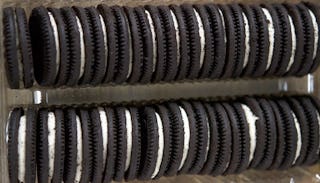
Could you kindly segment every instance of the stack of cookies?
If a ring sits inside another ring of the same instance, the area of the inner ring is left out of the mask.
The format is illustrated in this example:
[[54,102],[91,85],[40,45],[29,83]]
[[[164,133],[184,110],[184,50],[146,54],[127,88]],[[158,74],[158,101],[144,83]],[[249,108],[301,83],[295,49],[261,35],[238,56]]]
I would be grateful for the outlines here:
[[[24,27],[26,20],[20,11],[10,8],[6,9],[4,16],[5,28],[4,28],[7,70],[8,80],[12,88],[31,87],[32,69],[34,67],[34,75],[38,85],[53,87],[65,86],[110,84],[131,83],[129,84],[144,83],[171,82],[184,80],[207,79],[220,79],[246,77],[303,76],[316,70],[320,61],[320,43],[319,39],[320,23],[320,10],[319,6],[309,3],[292,4],[250,5],[238,4],[218,5],[212,4],[196,5],[186,4],[182,5],[130,7],[99,5],[95,7],[76,7],[52,8],[38,7],[32,10],[29,22],[31,42],[23,40],[29,39],[28,28]],[[17,51],[21,51],[25,57],[16,57]],[[17,41],[24,41],[19,48]],[[19,84],[23,79],[28,80],[23,84]],[[33,62],[32,61],[30,43],[32,48]]]
[[206,174],[215,176],[239,173],[250,168],[267,170],[274,169],[287,169],[294,166],[309,165],[316,163],[319,156],[319,150],[320,104],[318,99],[311,96],[290,96],[286,97],[244,97],[232,100],[217,102],[200,100],[176,101],[157,103],[146,105],[106,105],[87,107],[58,107],[33,109],[14,108],[10,114],[7,129],[7,136],[10,182],[35,182],[36,174],[38,182],[106,182],[138,179],[143,180],[150,180],[165,176],[171,176],[179,174]]

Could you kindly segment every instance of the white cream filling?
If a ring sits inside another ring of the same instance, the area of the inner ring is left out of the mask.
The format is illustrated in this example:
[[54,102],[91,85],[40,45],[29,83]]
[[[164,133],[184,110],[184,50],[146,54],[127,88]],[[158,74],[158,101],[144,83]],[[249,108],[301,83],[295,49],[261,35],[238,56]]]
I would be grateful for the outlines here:
[[270,68],[272,60],[274,48],[274,41],[275,43],[274,37],[275,31],[272,17],[268,9],[264,8],[262,8],[264,14],[267,20],[268,24],[268,29],[269,45],[269,50],[268,54],[267,65],[266,70],[268,70]]
[[249,22],[246,15],[244,14],[246,13],[242,13],[243,19],[244,19],[245,35],[245,54],[244,58],[243,67],[244,68],[247,66],[249,58],[250,50],[250,33]]
[[184,140],[183,153],[181,161],[179,167],[179,169],[180,171],[183,166],[187,157],[189,148],[190,138],[190,128],[189,123],[190,123],[186,112],[183,107],[179,107],[182,118],[184,131]]
[[204,61],[205,51],[205,34],[202,20],[198,12],[194,9],[193,8],[198,24],[199,33],[200,41],[200,68],[201,70]]
[[224,38],[225,44],[227,41],[226,33],[225,29],[226,31],[225,22],[224,16],[220,8],[218,8],[218,11],[220,15],[222,22],[223,29],[224,33]]
[[228,166],[229,168],[230,161],[230,159],[226,164],[225,169],[224,167],[224,171],[227,170]]
[[206,148],[205,157],[205,162],[207,160],[208,156],[208,154],[210,146],[210,134],[211,136],[210,132],[210,128],[209,121],[206,115],[207,125],[207,137],[208,139]]
[[291,51],[292,50],[289,63],[287,67],[287,70],[285,71],[289,71],[294,62],[294,59],[296,51],[296,43],[297,45],[296,40],[295,28],[293,22],[293,21],[290,15],[288,15],[290,25],[292,41],[292,47]]
[[76,19],[79,32],[80,36],[80,50],[81,48],[80,57],[80,70],[79,79],[83,76],[84,72],[85,62],[85,50],[84,35],[82,26],[80,21],[78,17],[76,15]]
[[315,59],[318,47],[319,35],[319,29],[318,24],[316,18],[314,14],[311,10],[308,10],[309,14],[310,14],[313,26],[314,34],[314,38],[315,38],[314,42],[314,46],[313,59]]
[[163,157],[164,145],[165,141],[164,143],[164,137],[163,126],[162,121],[160,115],[156,112],[155,112],[158,128],[159,139],[159,143],[157,155],[156,166],[154,171],[151,177],[153,179],[158,173],[159,172]]
[[292,115],[294,119],[295,126],[297,134],[297,146],[295,154],[295,157],[293,162],[292,165],[294,165],[296,161],[299,156],[300,155],[302,142],[301,141],[301,130],[300,125],[296,116],[294,112],[291,111]]
[[108,123],[105,110],[101,107],[98,108],[99,114],[99,115],[101,123],[101,127],[103,143],[103,168],[105,167],[107,155],[107,151],[108,137]]
[[[131,34],[131,30],[130,28],[128,29],[128,33],[129,37],[128,35],[129,52],[129,65],[128,69],[127,78],[129,78],[131,76],[132,70],[133,54],[132,51],[133,53],[132,49],[133,51],[132,39]],[[127,21],[128,22],[127,16],[126,18],[126,15],[125,17],[127,20]],[[127,26],[129,27],[128,23],[127,23]]]
[[156,68],[157,56],[157,52],[156,37],[155,29],[153,20],[152,19],[151,15],[148,10],[145,10],[146,15],[150,26],[152,39],[153,43],[153,72],[154,72]]
[[81,124],[79,116],[76,116],[77,132],[77,162],[75,178],[75,183],[79,183],[81,179],[82,169],[82,161],[83,155],[82,138],[82,133]]
[[49,112],[48,115],[47,123],[48,129],[48,147],[49,165],[49,173],[48,171],[49,181],[51,181],[52,180],[54,171],[54,167],[55,151],[56,132],[56,120],[55,115],[53,112]]
[[20,119],[18,133],[18,154],[18,179],[20,182],[24,182],[25,180],[25,172],[26,150],[26,116],[24,115],[25,116],[21,116]]
[[180,62],[180,39],[179,28],[177,18],[175,14],[174,14],[172,10],[170,10],[171,16],[172,16],[175,29],[176,36],[177,48],[177,66],[179,66]]
[[60,66],[60,49],[59,34],[56,22],[51,12],[48,12],[49,17],[51,26],[53,30],[54,39],[55,43],[56,55],[56,73],[55,77],[57,77],[59,72]]
[[130,165],[131,160],[132,148],[132,120],[130,111],[126,109],[125,111],[126,123],[127,142],[127,152],[126,156],[125,171],[127,171]]
[[246,120],[248,124],[249,128],[250,144],[249,165],[250,164],[253,158],[255,152],[256,144],[256,122],[259,118],[256,116],[254,114],[250,108],[247,105],[241,104],[241,106],[245,114]]
[[108,63],[108,48],[107,43],[108,39],[107,41],[107,36],[106,25],[102,16],[100,14],[99,17],[102,27],[102,29],[104,40],[105,56],[105,63],[107,65],[105,65],[107,69]]
[[9,138],[9,130],[10,120],[12,112],[13,111],[10,111],[7,119],[6,130],[6,139],[5,137],[6,141],[6,144],[8,144]]

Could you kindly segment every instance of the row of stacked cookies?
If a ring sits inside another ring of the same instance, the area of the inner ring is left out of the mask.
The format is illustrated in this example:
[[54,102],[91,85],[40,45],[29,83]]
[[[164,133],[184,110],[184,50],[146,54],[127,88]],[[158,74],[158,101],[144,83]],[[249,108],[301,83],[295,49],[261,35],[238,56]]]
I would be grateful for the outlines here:
[[36,81],[42,86],[59,87],[57,86],[96,85],[107,83],[149,83],[177,81],[183,80],[275,76],[300,76],[313,72],[319,64],[320,52],[319,38],[320,24],[320,9],[317,5],[309,3],[293,4],[249,5],[238,4],[218,5],[213,4],[195,5],[191,4],[163,6],[125,7],[100,5],[86,8],[78,7],[51,8],[39,7],[33,9],[29,23],[31,39],[33,62],[31,57],[30,42],[26,42],[20,46],[21,51],[29,57],[15,57],[18,47],[17,40],[29,39],[28,28],[19,29],[20,39],[16,39],[15,28],[21,28],[19,21],[23,21],[23,25],[27,24],[26,19],[17,14],[14,9],[8,8],[4,14],[4,29],[7,63],[7,74],[11,88],[28,87],[32,86],[29,81],[19,86],[22,78],[31,79],[32,75],[31,68],[34,67]]
[[16,108],[10,113],[7,130],[8,157],[10,182],[23,182],[34,183],[37,176],[38,183],[49,182],[105,182],[137,179],[142,180],[149,180],[179,174],[206,174],[214,176],[239,173],[250,168],[267,170],[274,169],[287,169],[293,166],[310,165],[318,161],[319,153],[320,104],[318,99],[311,96],[293,96],[289,97],[244,97],[228,101],[217,102],[198,100],[167,102],[140,106],[119,106],[77,107],[28,109]]

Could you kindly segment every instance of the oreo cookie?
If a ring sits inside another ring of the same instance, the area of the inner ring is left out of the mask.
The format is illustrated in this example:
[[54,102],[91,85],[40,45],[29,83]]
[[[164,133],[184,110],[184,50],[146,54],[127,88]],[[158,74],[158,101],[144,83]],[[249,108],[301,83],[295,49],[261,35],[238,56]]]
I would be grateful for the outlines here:
[[216,113],[216,117],[218,129],[218,151],[216,155],[216,160],[210,173],[213,176],[222,175],[228,167],[230,163],[232,148],[232,133],[228,116],[228,114],[224,108],[225,107],[221,104],[217,103],[213,103],[211,104],[214,109]]
[[15,12],[13,8],[4,8],[3,11],[3,24],[4,28],[3,33],[5,37],[4,39],[5,55],[6,60],[5,64],[6,70],[7,79],[8,83],[11,88],[19,88],[20,83],[19,64],[18,55],[18,50],[16,44],[16,40],[17,34],[15,18]]
[[201,44],[200,32],[199,27],[200,27],[201,19],[195,9],[189,4],[184,4],[180,6],[182,11],[182,12],[185,22],[187,32],[188,40],[187,38],[187,43],[189,46],[189,53],[188,55],[190,60],[189,63],[188,68],[187,75],[186,75],[188,79],[195,79],[198,77],[201,66],[203,64],[203,60],[200,58],[201,56]]
[[302,24],[303,29],[302,30],[304,34],[304,43],[302,60],[308,61],[306,62],[308,63],[303,65],[297,73],[296,75],[302,76],[310,72],[313,64],[313,60],[315,55],[316,49],[316,43],[315,43],[318,38],[314,37],[318,34],[314,29],[315,25],[314,24],[315,21],[314,16],[305,5],[300,3],[296,5],[300,13],[301,18],[303,23]]
[[208,174],[211,172],[212,168],[212,167],[217,159],[218,147],[218,137],[219,139],[218,129],[215,111],[213,107],[207,103],[203,103],[204,106],[208,117],[209,127],[209,144],[208,151],[206,160],[204,164],[200,173],[203,174]]
[[[231,158],[228,166],[224,173],[225,174],[229,174],[239,172],[237,171],[242,171],[242,170],[243,165],[244,167],[248,165],[248,163],[249,162],[245,162],[247,157],[247,161],[249,160],[249,150],[250,146],[247,142],[249,135],[248,130],[248,126],[245,125],[244,116],[241,116],[241,115],[238,110],[234,105],[226,103],[221,104],[223,105],[228,115],[232,132],[232,147]],[[237,140],[240,140],[240,143],[237,142]]]
[[66,85],[69,86],[74,86],[78,84],[78,80],[80,79],[81,69],[81,68],[83,64],[83,59],[85,58],[81,58],[83,53],[82,50],[84,50],[83,43],[82,35],[83,33],[81,24],[79,19],[76,15],[75,11],[71,8],[67,7],[65,7],[61,9],[61,11],[66,25],[67,33],[68,42],[67,40],[67,46],[69,50],[69,58],[68,71],[68,75]]
[[87,182],[91,180],[92,175],[93,161],[93,157],[92,138],[91,134],[92,124],[91,120],[90,115],[86,108],[80,108],[77,112],[78,115],[81,122],[82,136],[82,161],[81,178],[80,182]]
[[33,59],[32,54],[31,41],[28,24],[27,19],[27,17],[24,9],[22,8],[15,8],[15,13],[16,25],[18,37],[19,42],[18,42],[20,54],[18,52],[18,59],[21,59],[18,64],[19,68],[19,73],[18,75],[21,83],[22,80],[23,84],[21,87],[28,88],[32,87],[34,82],[33,75],[34,75],[33,68]]
[[[132,120],[130,111],[128,109],[118,108],[119,121],[123,120],[121,121],[124,121],[119,123],[125,123],[121,125],[123,129],[124,133],[119,133],[119,135],[124,135],[123,139],[121,143],[123,144],[124,148],[124,149],[122,153],[125,161],[124,160],[124,164],[122,164],[122,158],[121,161],[121,165],[119,169],[124,169],[122,170],[117,170],[119,173],[120,174],[115,176],[119,177],[114,179],[117,180],[123,179],[124,174],[129,168],[131,160],[132,152],[132,144],[133,140],[132,129],[133,131],[132,124]],[[122,140],[118,140],[119,143]],[[121,149],[122,146],[117,149]],[[119,153],[118,153],[118,154],[122,155]],[[121,158],[120,156],[119,159]]]
[[106,57],[107,62],[105,63],[106,65],[106,72],[104,76],[103,82],[106,83],[112,82],[114,76],[116,63],[118,55],[118,35],[116,34],[117,30],[117,23],[116,18],[111,9],[111,8],[105,5],[99,5],[98,4],[97,9],[102,17],[105,24],[106,34],[107,44],[105,45],[108,49]]
[[65,121],[65,153],[64,170],[63,181],[66,182],[72,182],[75,180],[77,169],[77,156],[78,152],[77,145],[77,125],[78,125],[76,113],[74,109],[70,108],[69,108],[64,111]]
[[183,154],[184,141],[183,130],[183,123],[181,113],[177,104],[173,103],[166,103],[166,107],[167,107],[169,112],[170,126],[171,149],[169,164],[166,170],[164,175],[167,176],[172,176],[176,175],[179,169]]
[[256,145],[256,131],[255,133],[256,127],[255,125],[256,119],[250,108],[245,105],[238,102],[233,102],[233,106],[237,114],[239,120],[240,128],[242,143],[241,158],[240,165],[237,166],[236,173],[238,173],[242,172],[246,169],[247,169],[253,157],[255,151]]
[[178,67],[176,75],[175,80],[182,80],[186,78],[188,74],[188,72],[190,61],[188,54],[189,52],[189,47],[188,42],[189,39],[187,35],[186,22],[185,18],[182,11],[181,7],[177,5],[171,5],[169,6],[171,14],[175,24],[175,26],[177,26],[176,30],[177,46],[177,65]]
[[133,107],[128,108],[128,109],[131,115],[132,127],[132,137],[131,156],[128,169],[126,170],[125,175],[125,180],[128,181],[136,179],[138,175],[139,167],[140,169],[141,151],[141,137],[142,139],[141,132],[141,127],[140,116],[138,112],[138,109],[134,107]]
[[280,59],[281,54],[280,56],[281,39],[280,24],[279,19],[277,15],[277,13],[275,9],[272,5],[264,4],[261,7],[265,17],[268,23],[268,35],[269,41],[268,56],[266,70],[264,74],[266,76],[268,76],[273,75],[277,68],[281,60]]
[[[25,135],[26,133],[25,140],[25,163],[24,161],[25,170],[24,181],[27,182],[35,182],[36,178],[36,140],[37,129],[36,125],[37,119],[37,114],[35,109],[31,108],[28,108],[26,112],[26,122]],[[18,155],[20,156],[24,154],[23,153]],[[23,133],[19,133],[20,136]],[[21,122],[21,117],[20,119],[20,124]]]
[[143,70],[142,68],[144,56],[144,49],[142,32],[141,27],[139,20],[139,18],[134,8],[130,7],[124,7],[124,10],[126,14],[127,20],[128,18],[128,23],[130,30],[130,35],[131,37],[129,38],[131,43],[130,47],[131,55],[131,73],[129,79],[128,77],[128,82],[130,83],[134,83],[138,82],[142,74]]
[[164,75],[166,66],[165,60],[166,56],[165,39],[165,34],[160,18],[159,10],[154,6],[146,6],[145,9],[145,13],[147,17],[150,27],[152,36],[153,48],[153,66],[152,71],[153,73],[152,78],[152,82],[158,82],[162,80],[163,80]]
[[[299,124],[300,132],[298,132],[297,151],[294,163],[292,164],[295,165],[300,165],[305,159],[307,154],[309,139],[309,126],[307,123],[307,119],[304,113],[304,111],[302,107],[296,99],[292,98],[288,98],[287,101],[290,106],[291,110],[294,112],[294,116],[298,122]],[[299,139],[299,135],[300,133],[300,137]]]
[[[211,55],[213,60],[208,74],[209,74],[209,78],[220,78],[221,75],[223,71],[224,64],[226,64],[222,61],[225,60],[226,54],[226,41],[225,24],[224,19],[220,10],[217,6],[213,4],[208,4],[210,5],[205,5],[205,8],[208,14],[210,29],[211,32],[212,30],[211,36],[206,36],[206,42],[205,59],[210,59],[210,55]],[[202,70],[203,74],[206,73],[205,68],[206,70],[206,66],[203,66]],[[210,50],[210,45],[212,46]],[[213,53],[209,53],[212,52],[213,50]]]
[[[264,129],[266,137],[264,140],[265,146],[263,149],[263,156],[261,160],[256,166],[257,169],[263,169],[263,170],[267,169],[272,165],[275,154],[276,151],[278,138],[277,127],[276,121],[278,121],[278,111],[275,111],[276,109],[272,107],[272,106],[269,102],[269,100],[262,98],[256,98],[257,101],[263,113],[263,118],[265,123],[265,127]],[[258,148],[255,149],[258,150]]]
[[38,135],[38,143],[37,154],[38,178],[39,182],[45,182],[48,180],[52,182],[58,182],[63,179],[65,151],[65,139],[64,122],[63,111],[58,109],[51,110],[47,109],[41,109],[39,112],[39,117],[38,128],[40,132]]
[[109,140],[109,134],[108,130],[109,124],[107,117],[107,115],[105,109],[102,107],[98,107],[99,116],[101,124],[102,142],[103,149],[102,152],[102,172],[103,174],[107,163],[106,161],[108,154],[108,144],[110,143]]
[[[241,13],[238,7],[235,7],[235,5],[232,9],[230,6],[224,5],[220,5],[219,8],[221,10],[223,18],[224,18],[226,35],[227,40],[226,47],[228,51],[226,55],[225,66],[224,66],[222,78],[228,78],[233,77],[235,68],[237,64],[238,65],[237,69],[241,71],[242,69],[244,52],[243,47],[244,49],[244,31],[241,31],[241,29],[244,29],[243,23],[243,19],[241,18],[240,20]],[[237,70],[236,75],[240,74]],[[243,52],[240,52],[242,48]]]
[[[38,118],[39,120],[37,125],[38,130],[37,137],[37,169],[38,181],[41,182],[46,182],[48,179],[49,175],[49,138],[48,136],[49,132],[48,123],[49,117],[49,113],[48,109],[41,109],[38,114]],[[54,118],[54,116],[51,112],[50,119],[51,123]],[[52,158],[51,161],[52,163]]]
[[150,107],[144,107],[146,108],[141,108],[139,112],[141,116],[141,137],[142,135],[141,143],[142,147],[141,156],[141,165],[138,176],[139,180],[147,180],[151,178],[154,171],[155,170],[157,161],[159,144],[159,136],[158,131],[157,118],[154,109]]
[[153,50],[155,49],[153,43],[153,33],[151,27],[149,23],[148,18],[143,7],[135,7],[134,10],[139,20],[139,24],[141,32],[142,41],[143,45],[143,56],[142,60],[143,62],[142,66],[141,71],[142,72],[140,77],[139,80],[140,83],[149,83],[151,80],[153,72],[154,62],[154,54]]
[[33,62],[30,37],[27,19],[24,9],[20,8],[14,8],[8,7],[3,9],[3,24],[4,46],[5,53],[4,51],[6,73],[8,84],[11,89],[28,88],[33,85]]
[[111,182],[115,173],[116,162],[117,150],[117,127],[116,123],[117,123],[115,111],[112,108],[106,107],[104,109],[106,113],[108,124],[108,135],[107,154],[103,176],[103,182]]
[[90,83],[94,75],[95,71],[94,70],[95,56],[94,58],[95,53],[94,49],[95,45],[93,34],[90,17],[88,11],[84,8],[76,6],[73,8],[75,12],[77,17],[79,20],[81,24],[82,32],[83,46],[81,61],[81,70],[79,84],[92,84]]
[[[291,55],[289,64],[287,70],[287,75],[291,75],[292,73],[296,73],[297,71],[301,69],[301,65],[303,57],[304,52],[304,48],[306,41],[305,35],[306,35],[304,31],[307,29],[307,25],[303,24],[304,23],[302,20],[301,14],[296,6],[289,4],[284,4],[284,5],[287,9],[291,28],[292,36],[292,44],[293,46],[292,51],[292,55]],[[304,64],[303,68],[308,67],[308,64]],[[304,26],[306,26],[306,28],[302,29],[299,28]]]
[[66,25],[61,12],[61,9],[55,8],[48,8],[48,13],[50,17],[50,22],[52,27],[54,31],[54,38],[56,46],[57,51],[56,66],[56,71],[55,86],[59,86],[66,85],[67,80],[69,71],[68,72],[69,64],[69,49],[67,44],[66,44],[68,40],[67,33]]
[[8,152],[7,151],[8,161],[8,168],[9,178],[10,182],[17,182],[18,180],[19,169],[18,156],[18,137],[19,131],[20,119],[23,114],[23,110],[20,108],[16,108],[11,112],[10,112],[7,123],[6,132],[6,140]]
[[294,56],[293,58],[292,50],[294,46],[293,44],[293,40],[292,35],[294,34],[292,31],[293,24],[291,18],[290,20],[289,15],[287,11],[283,5],[279,4],[274,4],[273,7],[275,9],[276,15],[279,21],[280,43],[280,48],[279,55],[277,63],[278,63],[277,67],[275,70],[273,75],[278,76],[283,76],[290,68],[293,61]]
[[36,179],[36,139],[37,141],[36,132],[37,128],[36,125],[36,111],[32,108],[26,109],[25,111],[21,108],[15,108],[10,112],[8,117],[5,135],[5,141],[7,146],[8,170],[9,175],[8,180],[16,182],[34,182]]
[[49,14],[47,9],[43,7],[38,7],[33,9],[30,17],[29,24],[31,39],[32,50],[38,50],[37,52],[33,52],[34,70],[35,78],[40,85],[45,86],[49,86],[54,84],[55,80],[56,71],[57,51],[56,47],[57,45],[55,41],[54,31],[51,25],[50,18]]
[[207,115],[204,106],[199,102],[191,102],[192,107],[194,112],[196,132],[196,146],[194,158],[192,162],[191,166],[188,172],[188,173],[193,174],[198,174],[201,170],[207,158],[210,144],[210,140],[209,142],[210,136],[209,123]]
[[300,128],[301,127],[297,128],[299,125],[296,118],[291,110],[289,106],[285,101],[280,99],[276,101],[279,107],[285,127],[285,145],[284,160],[283,158],[281,165],[280,163],[279,169],[286,169],[290,167],[295,160],[297,150],[297,143],[299,143],[298,138],[298,130],[300,134]]
[[126,173],[128,171],[131,161],[132,157],[133,133],[133,121],[131,116],[131,112],[127,109],[125,109],[125,117],[126,125],[125,123],[126,129],[126,150],[125,167],[124,172]]
[[293,142],[297,142],[297,133],[294,126],[294,120],[292,114],[288,105],[284,101],[280,101],[276,100],[274,101],[270,101],[270,103],[273,108],[276,115],[277,123],[277,130],[278,138],[276,152],[273,163],[270,168],[270,169],[277,168],[282,169],[287,168],[292,165],[292,163],[294,160],[295,153],[297,144]]
[[312,22],[313,26],[314,36],[314,47],[313,58],[313,62],[312,67],[311,67],[309,72],[311,73],[315,71],[318,68],[320,61],[319,59],[320,49],[319,32],[320,28],[319,24],[320,20],[320,16],[319,5],[313,4],[315,3],[305,2],[307,3],[303,3],[308,7],[309,10],[308,11],[311,17]]
[[52,182],[61,182],[63,178],[64,165],[65,151],[65,137],[64,118],[63,111],[60,109],[54,109],[50,111],[52,112],[48,112],[48,121],[47,119],[48,125],[48,145],[49,151],[48,149],[49,155],[49,178],[50,178]]
[[250,168],[254,168],[259,165],[259,164],[262,160],[264,156],[264,152],[265,148],[267,145],[267,128],[266,130],[267,125],[266,123],[263,109],[260,107],[258,101],[254,98],[250,97],[246,97],[240,101],[244,103],[241,105],[246,117],[246,122],[247,120],[249,126],[250,144],[249,166]]
[[[163,129],[163,149],[162,153],[161,164],[157,166],[153,173],[151,178],[153,179],[157,179],[163,176],[169,165],[170,161],[170,157],[172,150],[172,145],[170,134],[171,131],[170,126],[169,112],[167,108],[163,105],[158,105],[154,106],[155,110],[159,116],[161,120]],[[160,156],[159,154],[158,157]]]
[[267,19],[263,10],[258,6],[253,5],[249,7],[253,10],[252,11],[255,19],[254,23],[256,26],[257,36],[258,42],[256,51],[255,55],[256,54],[253,71],[250,76],[255,77],[259,77],[263,75],[267,69],[268,64],[269,50],[270,45],[269,41],[268,24]]
[[[104,77],[106,70],[106,54],[107,43],[106,26],[103,18],[102,17],[94,7],[89,7],[85,9],[88,17],[91,28],[91,34],[93,41],[94,58],[93,69],[93,76],[91,81],[90,82],[91,85],[96,85],[101,83],[104,78]],[[80,72],[80,78],[82,74],[83,76],[83,69],[83,64],[80,69],[82,70],[81,74]]]
[[301,97],[297,97],[304,110],[305,115],[306,115],[309,127],[309,142],[307,150],[307,154],[306,158],[303,163],[305,165],[309,165],[313,164],[318,160],[319,152],[319,104],[318,99],[308,96],[299,96]]
[[179,174],[184,174],[188,173],[192,166],[197,152],[196,150],[197,134],[196,121],[195,114],[193,110],[192,106],[189,102],[185,101],[182,101],[179,105],[179,107],[183,123],[184,135],[184,144],[182,158],[179,167]]
[[241,5],[242,10],[243,12],[242,16],[244,17],[245,37],[245,54],[244,58],[242,76],[250,76],[252,73],[254,69],[257,55],[258,43],[258,31],[257,29],[259,28],[257,24],[255,15],[253,9],[248,5]]
[[159,17],[161,21],[162,28],[164,32],[165,48],[165,53],[164,57],[165,61],[165,67],[163,81],[171,81],[175,78],[177,70],[177,46],[176,29],[174,23],[174,18],[171,13],[169,7],[165,6],[160,6],[158,7],[157,8],[159,13]]
[[115,72],[113,76],[113,82],[118,83],[122,83],[126,81],[128,76],[129,70],[129,48],[129,44],[126,43],[129,39],[129,31],[127,18],[125,17],[125,13],[123,9],[121,7],[117,6],[113,6],[112,8],[111,6],[111,10],[114,15],[116,24],[116,33],[117,37],[116,44],[117,54],[115,58]]
[[126,159],[127,151],[127,143],[126,124],[125,112],[124,108],[120,107],[118,107],[114,109],[115,115],[115,119],[117,134],[116,136],[117,140],[116,139],[117,145],[116,156],[114,174],[113,179],[117,181],[119,181],[123,179],[124,178],[125,168]]
[[233,16],[233,22],[235,26],[235,52],[233,58],[233,70],[232,77],[238,77],[241,75],[243,68],[244,59],[245,55],[245,31],[244,20],[245,16],[243,16],[243,13],[240,6],[237,4],[230,4],[229,6],[231,13],[232,18]]
[[81,178],[82,173],[82,169],[83,155],[83,151],[82,134],[81,121],[78,115],[76,113],[76,122],[77,142],[76,146],[77,146],[76,164],[76,169],[74,181],[76,182],[80,182],[82,177]]
[[214,44],[212,44],[213,40],[213,37],[211,29],[212,24],[211,23],[209,19],[209,14],[208,14],[205,6],[199,5],[193,5],[194,8],[198,22],[200,41],[201,45],[200,50],[200,70],[198,78],[208,78],[209,76],[209,72],[211,68],[212,62],[214,56],[213,47],[214,49]]
[[48,180],[54,182],[58,182],[63,180],[64,167],[65,159],[65,143],[64,119],[62,110],[56,109],[52,110],[46,109],[41,109],[39,112],[39,117],[38,128],[40,132],[38,135],[38,142],[39,146],[37,150],[38,158],[37,157],[38,173],[38,178],[39,182],[45,182]]
[[31,108],[26,110],[24,114],[21,115],[18,122],[19,128],[18,126],[17,142],[16,146],[18,147],[19,151],[17,158],[17,173],[16,181],[21,182],[34,182],[36,178],[36,114],[34,109]]
[[105,145],[103,141],[103,137],[107,134],[102,134],[103,129],[102,126],[102,122],[101,118],[103,114],[100,113],[102,113],[102,109],[93,108],[88,112],[90,112],[91,124],[91,131],[90,135],[91,135],[90,139],[92,140],[91,144],[92,152],[92,174],[91,181],[94,182],[101,182],[102,178],[103,170],[103,165],[105,164],[103,154],[105,153],[104,151]]
[[164,153],[165,150],[163,149],[165,148],[164,143],[165,138],[164,135],[165,134],[164,131],[162,119],[159,113],[155,112],[156,119],[156,123],[158,131],[158,143],[157,152],[156,165],[153,172],[151,176],[151,178],[153,178],[157,176],[161,167],[162,162]]

